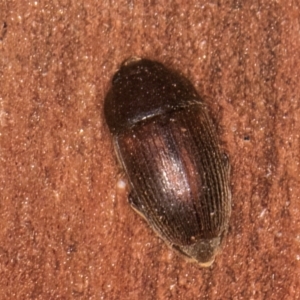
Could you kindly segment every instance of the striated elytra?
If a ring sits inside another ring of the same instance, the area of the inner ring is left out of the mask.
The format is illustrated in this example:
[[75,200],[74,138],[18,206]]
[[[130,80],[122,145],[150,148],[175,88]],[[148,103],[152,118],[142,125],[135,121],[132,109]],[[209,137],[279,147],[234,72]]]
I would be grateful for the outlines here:
[[219,148],[216,132],[203,103],[191,83],[182,75],[167,68],[160,63],[145,59],[128,59],[114,76],[112,82],[112,86],[105,99],[104,108],[105,119],[112,134],[114,146],[120,163],[127,176],[130,187],[129,201],[133,208],[143,216],[149,224],[165,241],[168,245],[186,257],[198,262],[203,266],[211,265],[225,235],[227,230],[231,209],[231,196],[229,186],[229,166],[227,157]]

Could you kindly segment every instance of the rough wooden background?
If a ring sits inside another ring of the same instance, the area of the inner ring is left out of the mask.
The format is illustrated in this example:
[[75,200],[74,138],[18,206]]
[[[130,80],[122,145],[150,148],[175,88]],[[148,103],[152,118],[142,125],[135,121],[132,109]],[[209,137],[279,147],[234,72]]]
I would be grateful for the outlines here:
[[[300,152],[300,2],[288,0],[252,1],[146,0],[142,1],[42,0],[0,0],[0,299],[242,299],[300,299]],[[181,71],[189,77],[210,108],[225,148],[230,156],[233,199],[233,210],[230,229],[222,251],[211,268],[203,269],[194,264],[188,263],[168,249],[146,224],[127,204],[126,195],[115,188],[119,173],[102,110],[104,97],[109,87],[111,78],[122,61],[132,55],[154,59]]]

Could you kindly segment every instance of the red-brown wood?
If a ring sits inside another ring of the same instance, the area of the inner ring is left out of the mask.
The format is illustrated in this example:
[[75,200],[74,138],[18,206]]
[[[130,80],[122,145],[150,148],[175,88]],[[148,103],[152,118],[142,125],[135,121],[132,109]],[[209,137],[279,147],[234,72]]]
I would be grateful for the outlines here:
[[[300,68],[299,3],[292,1],[141,1],[19,1],[0,1],[0,299],[300,299],[300,180],[299,176],[300,138]],[[103,117],[103,101],[113,75],[122,61],[133,55],[158,60],[175,69],[180,70],[191,80],[212,111],[224,147],[230,155],[233,208],[229,232],[222,251],[211,268],[205,269],[186,262],[171,251],[149,228],[145,222],[127,205],[126,194],[115,187],[120,175],[113,152],[110,136]]]

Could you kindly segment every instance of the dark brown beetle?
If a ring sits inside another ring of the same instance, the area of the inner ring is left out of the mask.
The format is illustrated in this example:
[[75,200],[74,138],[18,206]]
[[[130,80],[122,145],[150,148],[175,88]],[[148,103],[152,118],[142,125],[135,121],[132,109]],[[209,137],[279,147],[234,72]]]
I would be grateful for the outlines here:
[[211,265],[227,230],[231,209],[231,196],[229,186],[229,165],[225,154],[221,152],[218,145],[216,133],[203,103],[191,83],[185,78],[179,74],[166,68],[160,63],[144,59],[130,59],[125,62],[114,76],[112,82],[112,86],[105,100],[104,111],[107,124],[113,136],[113,142],[119,160],[127,176],[131,189],[129,197],[129,201],[133,208],[139,212],[165,241],[171,247],[187,257],[194,260],[205,266]]

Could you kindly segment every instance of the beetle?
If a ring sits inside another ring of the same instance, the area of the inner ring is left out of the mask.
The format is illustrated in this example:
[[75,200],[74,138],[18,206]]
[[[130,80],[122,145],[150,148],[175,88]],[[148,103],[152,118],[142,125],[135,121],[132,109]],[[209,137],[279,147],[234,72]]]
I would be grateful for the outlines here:
[[113,139],[113,144],[119,161],[127,177],[130,188],[129,201],[132,207],[143,216],[156,233],[172,248],[189,259],[196,261],[202,266],[211,266],[227,231],[231,210],[231,195],[229,185],[229,163],[226,155],[221,151],[216,131],[210,118],[205,105],[188,79],[179,73],[168,68],[158,62],[147,59],[131,58],[124,62],[113,77],[111,87],[104,101],[104,115]]

